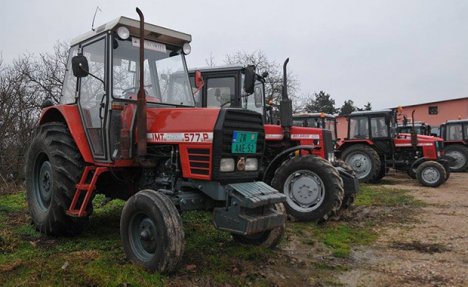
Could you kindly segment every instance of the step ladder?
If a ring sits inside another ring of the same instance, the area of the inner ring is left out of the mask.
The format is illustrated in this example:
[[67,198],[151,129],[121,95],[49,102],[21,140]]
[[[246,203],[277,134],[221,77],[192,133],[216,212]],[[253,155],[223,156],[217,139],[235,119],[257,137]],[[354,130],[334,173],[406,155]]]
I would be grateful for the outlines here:
[[[108,171],[108,167],[86,166],[83,172],[80,182],[76,186],[76,190],[70,206],[66,213],[68,215],[74,217],[85,217],[87,214],[86,210],[93,193],[96,187],[97,180],[102,173]],[[84,198],[81,203],[81,206],[77,206],[83,191],[86,191]],[[91,173],[92,175],[91,179],[88,183]]]

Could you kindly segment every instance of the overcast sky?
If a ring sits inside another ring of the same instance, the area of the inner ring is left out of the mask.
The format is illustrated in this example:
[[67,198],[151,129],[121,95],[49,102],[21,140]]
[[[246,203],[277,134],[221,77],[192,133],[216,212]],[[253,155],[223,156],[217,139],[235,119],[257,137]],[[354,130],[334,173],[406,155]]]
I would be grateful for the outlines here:
[[135,7],[140,6],[147,22],[192,34],[192,54],[187,57],[188,67],[205,66],[205,61],[212,53],[217,64],[222,64],[226,54],[241,50],[246,51],[263,50],[269,58],[279,63],[290,56],[289,66],[300,82],[302,95],[323,90],[330,93],[340,107],[345,99],[351,99],[360,107],[370,100],[374,109],[468,96],[468,0],[363,0],[291,1],[264,0],[260,1],[244,0],[222,1],[218,0],[138,1],[113,1],[109,0],[89,1],[76,1],[52,0],[30,1],[3,1],[0,16],[1,53],[6,63],[26,52],[50,52],[57,40],[68,41],[80,34],[90,30],[93,15],[97,4],[103,10],[96,16],[96,27],[121,15],[136,18]]

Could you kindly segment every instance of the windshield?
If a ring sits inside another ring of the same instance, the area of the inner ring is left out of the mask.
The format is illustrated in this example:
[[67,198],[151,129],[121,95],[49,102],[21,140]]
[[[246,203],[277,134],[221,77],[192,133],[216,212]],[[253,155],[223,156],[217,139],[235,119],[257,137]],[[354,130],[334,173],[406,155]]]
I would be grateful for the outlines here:
[[336,133],[335,128],[336,130],[336,124],[335,119],[329,118],[325,118],[325,129],[327,129],[331,131],[332,135],[332,139],[335,140],[336,140]]
[[[145,41],[144,80],[144,85],[148,102],[176,105],[194,106],[194,102],[185,62],[183,55],[179,52],[180,48],[175,48],[155,42]],[[132,41],[119,40],[114,38],[113,45],[114,46],[112,63],[113,67],[113,75],[112,94],[114,98],[131,100],[135,100],[139,87],[139,43],[138,39],[133,38]]]
[[352,139],[364,139],[369,137],[369,131],[368,118],[366,117],[353,117],[349,119],[349,138]]

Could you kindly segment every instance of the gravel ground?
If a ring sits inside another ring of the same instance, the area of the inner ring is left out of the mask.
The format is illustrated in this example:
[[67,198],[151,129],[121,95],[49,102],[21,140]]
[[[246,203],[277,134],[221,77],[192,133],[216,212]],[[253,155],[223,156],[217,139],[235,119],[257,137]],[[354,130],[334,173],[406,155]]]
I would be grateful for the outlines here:
[[414,197],[427,204],[411,223],[403,222],[394,224],[381,228],[379,239],[371,246],[367,246],[352,253],[353,268],[339,275],[339,279],[344,286],[468,286],[468,173],[453,173],[447,182],[437,188],[422,187],[415,181],[408,178],[406,174],[394,173],[384,178],[391,188],[409,189]]

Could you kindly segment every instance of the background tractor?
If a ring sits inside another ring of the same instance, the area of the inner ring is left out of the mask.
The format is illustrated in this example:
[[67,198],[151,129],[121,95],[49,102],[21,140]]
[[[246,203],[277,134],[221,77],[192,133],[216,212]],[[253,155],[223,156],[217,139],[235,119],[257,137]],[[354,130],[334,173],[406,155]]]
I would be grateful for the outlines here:
[[129,259],[151,270],[169,272],[174,270],[182,257],[184,249],[184,234],[179,211],[199,209],[213,209],[215,227],[231,233],[237,242],[273,247],[278,243],[284,231],[285,216],[283,204],[285,196],[257,179],[262,165],[265,137],[262,114],[242,109],[207,109],[195,108],[184,55],[190,52],[190,35],[144,22],[143,13],[137,8],[141,21],[120,17],[72,40],[60,105],[44,104],[37,132],[29,148],[26,165],[27,200],[34,224],[39,231],[52,235],[79,234],[93,211],[92,200],[96,193],[102,193],[109,197],[127,200],[121,215],[120,231],[125,253]]
[[465,171],[468,167],[468,119],[462,120],[450,120],[440,126],[440,136],[444,139],[445,151],[446,155],[454,159],[451,163],[450,167],[452,171]]
[[348,117],[348,136],[337,144],[337,153],[346,163],[352,167],[361,181],[366,182],[376,182],[383,178],[390,167],[399,170],[405,171],[413,178],[417,178],[420,183],[426,186],[436,187],[445,182],[449,176],[448,159],[443,156],[443,142],[441,138],[416,134],[414,130],[410,133],[396,133],[397,114],[396,110],[384,110],[380,111],[364,111],[351,113]]
[[[195,98],[199,107],[238,107],[262,113],[265,124],[266,151],[260,178],[285,194],[287,198],[286,207],[288,214],[299,220],[321,221],[326,219],[341,207],[346,208],[351,205],[359,188],[357,179],[341,167],[337,168],[333,167],[334,159],[332,133],[327,130],[316,128],[305,128],[292,126],[292,110],[291,101],[288,97],[286,86],[286,66],[289,60],[285,61],[283,69],[283,91],[279,109],[279,124],[273,124],[272,107],[266,104],[264,85],[264,77],[255,73],[255,67],[232,66],[191,70],[191,80],[193,87],[197,80],[197,75],[203,79],[204,85],[196,91]],[[254,81],[253,94],[242,88],[252,77]]]

